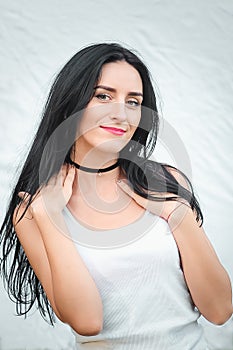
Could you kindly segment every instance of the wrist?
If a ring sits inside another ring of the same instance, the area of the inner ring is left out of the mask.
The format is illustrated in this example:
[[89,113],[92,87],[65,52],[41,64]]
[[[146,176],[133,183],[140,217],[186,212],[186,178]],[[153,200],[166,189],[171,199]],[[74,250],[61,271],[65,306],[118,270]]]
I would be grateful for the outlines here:
[[181,224],[184,219],[188,214],[193,213],[192,209],[190,205],[185,203],[180,203],[180,204],[176,206],[176,208],[171,211],[168,216],[166,220],[169,226],[172,230],[177,229]]

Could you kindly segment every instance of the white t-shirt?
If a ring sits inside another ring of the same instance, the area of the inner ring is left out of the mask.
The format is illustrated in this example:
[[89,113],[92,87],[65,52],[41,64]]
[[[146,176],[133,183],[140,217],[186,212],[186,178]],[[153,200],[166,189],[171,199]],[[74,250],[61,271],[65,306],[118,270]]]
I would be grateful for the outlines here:
[[83,336],[73,331],[76,337],[76,350],[94,349],[102,350],[107,349],[128,350],[207,350],[204,338],[202,326],[197,321],[200,316],[199,312],[194,306],[188,290],[180,264],[180,259],[177,245],[166,221],[146,210],[142,217],[133,223],[115,230],[95,231],[87,228],[80,224],[66,207],[63,212],[67,226],[78,251],[94,280],[102,298],[104,317],[103,330],[96,336]]

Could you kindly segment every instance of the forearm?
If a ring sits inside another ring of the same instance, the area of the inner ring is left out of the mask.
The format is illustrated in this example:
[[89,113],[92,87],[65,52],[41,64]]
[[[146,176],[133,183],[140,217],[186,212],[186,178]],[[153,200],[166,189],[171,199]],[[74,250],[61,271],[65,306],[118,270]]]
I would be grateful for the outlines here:
[[83,327],[84,331],[87,327],[91,330],[92,325],[98,329],[102,324],[103,315],[102,312],[102,304],[100,295],[94,281],[79,254],[73,242],[69,237],[69,233],[65,224],[63,217],[61,213],[54,213],[49,216],[44,212],[34,212],[33,215],[36,221],[42,237],[47,254],[48,260],[50,265],[53,289],[54,299],[57,308],[64,322],[68,323],[80,333]]
[[173,215],[169,223],[180,252],[184,275],[189,289],[195,304],[203,315],[205,317],[211,322],[220,324],[225,322],[232,315],[232,290],[230,280],[227,273],[221,264],[214,250],[204,232],[203,228],[198,227],[198,225],[194,217],[192,210],[187,208],[182,212],[181,206]]

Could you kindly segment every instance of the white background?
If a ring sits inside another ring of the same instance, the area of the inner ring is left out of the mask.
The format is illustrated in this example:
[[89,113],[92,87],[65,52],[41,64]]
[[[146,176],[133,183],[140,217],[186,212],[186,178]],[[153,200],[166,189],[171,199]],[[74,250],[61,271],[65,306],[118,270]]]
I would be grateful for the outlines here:
[[[24,158],[39,120],[39,116],[51,83],[57,72],[76,51],[91,43],[116,41],[137,50],[150,69],[159,95],[164,119],[174,128],[184,144],[191,161],[192,171],[192,182],[204,214],[204,227],[223,264],[233,280],[232,183],[232,167],[233,84],[233,0],[227,0],[187,0],[111,1],[107,0],[91,1],[70,0],[64,1],[55,0],[21,1],[12,0],[8,2],[0,0],[0,59],[1,63],[0,92],[1,113],[0,118],[0,138],[1,142],[0,165],[0,219],[3,218],[8,196],[15,180],[16,167]],[[0,349],[7,350],[25,349],[30,350],[38,349],[60,350],[71,349],[73,337],[68,327],[60,323],[53,329],[45,323],[37,313],[25,320],[14,315],[14,307],[1,286],[0,298]],[[208,322],[202,319],[211,350],[218,349],[224,350],[233,349],[233,321],[229,320],[225,326],[213,326]],[[154,156],[159,160],[172,162],[171,151],[161,139]],[[178,164],[181,169],[185,169],[185,164]]]

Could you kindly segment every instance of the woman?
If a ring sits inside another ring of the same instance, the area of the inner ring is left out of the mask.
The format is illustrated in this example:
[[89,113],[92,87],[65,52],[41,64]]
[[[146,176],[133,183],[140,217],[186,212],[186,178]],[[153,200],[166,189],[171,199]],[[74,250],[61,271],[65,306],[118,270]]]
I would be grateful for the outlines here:
[[[223,324],[232,315],[231,287],[228,275],[220,263],[202,228],[203,216],[190,182],[182,172],[168,165],[149,160],[155,147],[158,130],[158,116],[155,97],[148,70],[135,53],[114,43],[92,45],[81,50],[67,63],[58,75],[51,89],[43,114],[42,120],[14,191],[1,230],[1,244],[3,253],[1,269],[9,294],[15,300],[18,315],[27,314],[35,303],[44,318],[53,323],[55,314],[62,321],[70,325],[75,334],[78,349],[94,348],[99,349],[205,349],[203,334],[197,321],[201,314],[214,324]],[[10,256],[14,258],[9,267]]]

